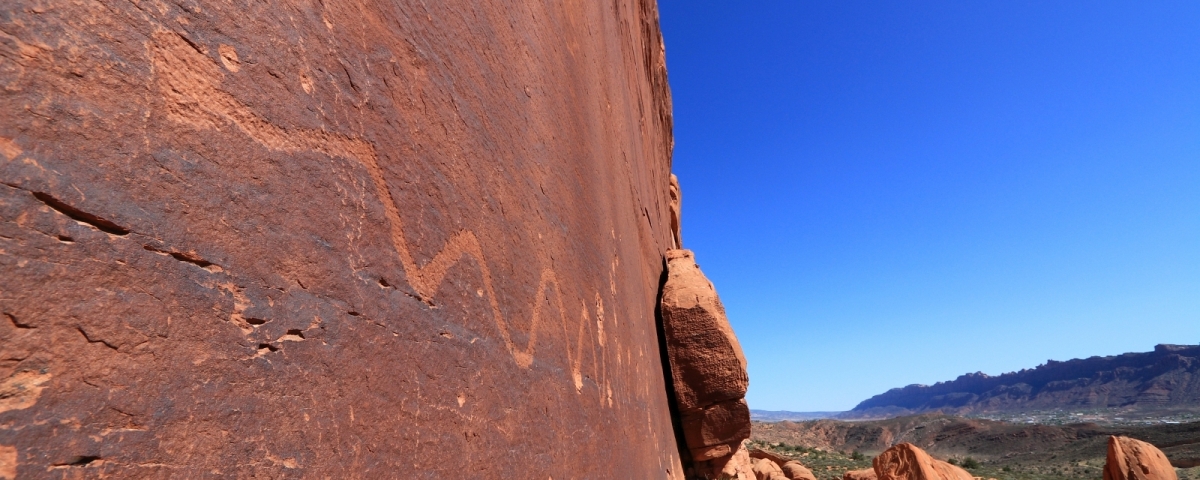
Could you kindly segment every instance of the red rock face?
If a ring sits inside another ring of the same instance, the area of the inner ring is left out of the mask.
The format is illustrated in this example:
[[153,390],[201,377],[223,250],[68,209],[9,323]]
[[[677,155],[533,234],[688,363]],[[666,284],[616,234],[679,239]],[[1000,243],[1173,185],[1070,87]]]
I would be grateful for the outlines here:
[[692,252],[688,250],[669,250],[666,255],[668,275],[662,291],[661,312],[676,402],[680,414],[684,438],[693,460],[700,462],[731,455],[750,434],[749,410],[744,398],[748,385],[746,361],[714,288],[697,266]]
[[43,477],[186,477],[659,478],[681,476],[658,350],[654,311],[664,252],[674,244],[669,211],[670,105],[654,1],[578,2],[301,2],[237,4],[184,1],[66,3],[15,0],[0,12],[0,409],[0,474]]
[[1103,475],[1103,480],[1174,480],[1178,478],[1176,471],[1162,451],[1149,443],[1123,436],[1109,436],[1106,464]]
[[875,480],[878,478],[873,469],[865,469],[861,470],[857,470],[847,471],[843,476],[843,480]]
[[873,469],[877,478],[881,480],[972,480],[974,477],[964,469],[933,458],[924,451],[909,443],[900,443],[886,450],[873,460]]

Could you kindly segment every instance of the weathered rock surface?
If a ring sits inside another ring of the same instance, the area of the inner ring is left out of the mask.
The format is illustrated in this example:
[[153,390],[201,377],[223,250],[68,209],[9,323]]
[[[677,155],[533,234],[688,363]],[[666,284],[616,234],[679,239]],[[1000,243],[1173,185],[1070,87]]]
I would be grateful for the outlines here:
[[786,480],[782,470],[777,463],[767,458],[760,458],[755,461],[753,465],[753,471],[757,480]]
[[751,457],[743,443],[732,455],[713,460],[709,462],[710,469],[706,472],[696,472],[702,474],[696,476],[702,476],[706,473],[708,478],[719,478],[723,476],[733,479],[742,480],[751,480],[755,479],[755,475],[753,471],[753,464],[757,459]]
[[674,249],[682,249],[681,217],[682,213],[681,209],[682,205],[682,196],[677,176],[673,174],[670,177],[669,202],[669,208],[674,245]]
[[901,443],[884,451],[873,460],[873,469],[878,480],[973,480],[973,476],[965,470],[949,463],[934,459],[921,449],[909,443]]
[[804,466],[798,461],[771,452],[758,449],[749,451],[749,457],[756,461],[763,459],[769,460],[775,464],[784,477],[790,480],[816,480],[811,470]]
[[714,288],[701,271],[690,250],[672,250],[667,252],[667,278],[662,290],[661,313],[675,396],[687,446],[694,461],[704,461],[732,454],[750,433],[749,410],[744,398],[748,385],[746,361]]
[[1162,451],[1149,443],[1127,437],[1115,436],[1109,436],[1106,464],[1103,473],[1103,480],[1177,480],[1177,473]]
[[843,476],[843,480],[877,480],[876,472],[872,469],[865,469],[861,470],[857,470],[847,471]]
[[1035,368],[994,376],[978,373],[963,375],[953,381],[941,382],[931,386],[915,385],[894,389],[861,402],[855,409],[838,416],[842,418],[883,418],[937,410],[957,414],[1035,410],[1052,410],[1060,408],[1096,408],[1119,407],[1126,411],[1155,411],[1180,407],[1187,408],[1200,403],[1200,345],[1157,345],[1154,351],[1065,361],[1050,361]]
[[[31,478],[259,477],[264,478],[679,478],[681,467],[659,355],[655,312],[664,252],[675,244],[669,212],[671,121],[662,45],[654,1],[564,2],[397,1],[244,3],[147,0],[135,2],[53,2],[9,0],[0,11],[0,470]],[[732,418],[740,413],[705,398],[703,413]],[[729,439],[728,430],[709,428],[697,438]]]
[[799,462],[794,460],[785,462],[781,465],[781,469],[786,477],[791,480],[816,480],[814,473],[808,468]]

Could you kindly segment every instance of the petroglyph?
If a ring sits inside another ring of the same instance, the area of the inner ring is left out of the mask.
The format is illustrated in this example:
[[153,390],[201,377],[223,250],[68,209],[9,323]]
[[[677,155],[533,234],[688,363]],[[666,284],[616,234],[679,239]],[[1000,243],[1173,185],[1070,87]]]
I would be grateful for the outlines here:
[[[365,168],[381,201],[390,230],[390,237],[408,281],[421,300],[429,304],[451,268],[466,256],[474,258],[482,277],[481,296],[486,295],[495,324],[505,346],[520,367],[528,368],[532,365],[539,331],[545,328],[543,306],[549,303],[552,288],[555,310],[561,322],[565,339],[569,337],[566,311],[555,272],[549,268],[542,268],[533,303],[527,343],[522,349],[512,339],[511,328],[500,307],[492,273],[477,236],[469,229],[455,232],[438,253],[421,267],[414,258],[407,243],[399,210],[386,181],[373,145],[359,138],[320,130],[282,128],[260,116],[230,94],[219,88],[223,73],[214,61],[176,33],[159,31],[148,45],[156,83],[166,101],[170,119],[201,129],[223,131],[232,126],[268,149],[287,153],[314,152],[355,161]],[[576,390],[581,392],[583,385],[582,364],[584,335],[590,329],[595,336],[603,327],[603,309],[597,292],[597,323],[593,328],[587,306],[583,305],[573,353],[567,346],[568,361]],[[245,300],[235,288],[223,288],[234,294],[237,305],[230,320],[246,333],[252,328],[241,316]],[[593,345],[592,356],[594,363],[601,363]],[[597,384],[603,393],[606,383],[598,380]]]
[[22,149],[11,140],[6,138],[0,137],[0,154],[7,160],[12,160],[17,158],[23,153]]
[[10,446],[0,445],[0,479],[5,480],[12,480],[16,478],[18,463],[18,452],[14,446]]
[[49,373],[39,373],[31,371],[22,371],[14,374],[0,384],[0,413],[28,408],[35,405],[51,376]]

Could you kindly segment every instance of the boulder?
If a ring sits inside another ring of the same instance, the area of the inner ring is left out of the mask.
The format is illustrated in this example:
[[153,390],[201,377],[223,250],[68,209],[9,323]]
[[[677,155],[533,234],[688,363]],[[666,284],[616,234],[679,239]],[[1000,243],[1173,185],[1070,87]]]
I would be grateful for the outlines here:
[[713,286],[700,270],[690,250],[674,249],[666,253],[668,275],[662,290],[660,309],[674,389],[674,398],[680,414],[686,444],[694,460],[702,461],[729,455],[751,434],[749,410],[744,398],[748,385],[746,361],[739,343],[726,317],[724,309]]
[[790,480],[817,480],[813,472],[798,461],[791,460],[781,464],[781,469],[786,477]]
[[1106,464],[1103,473],[1103,480],[1177,480],[1177,473],[1164,454],[1158,448],[1146,442],[1122,436],[1109,436]]
[[719,478],[723,476],[731,479],[744,480],[755,480],[756,477],[753,471],[753,462],[757,460],[751,457],[743,443],[733,454],[710,461],[712,474],[708,477],[715,477]]
[[886,450],[874,459],[873,468],[878,480],[974,480],[973,476],[966,470],[946,462],[934,459],[921,449],[909,443],[900,443]]
[[749,450],[749,456],[754,459],[769,459],[779,466],[785,477],[791,480],[797,480],[801,479],[808,480],[816,480],[812,471],[796,460],[771,452],[759,449]]
[[872,469],[864,469],[858,470],[847,471],[843,476],[843,480],[877,480],[876,472]]
[[771,452],[759,449],[754,449],[749,451],[749,456],[754,459],[760,459],[767,458],[782,466],[783,464],[793,460],[787,457]]
[[757,480],[786,480],[782,470],[775,462],[767,458],[761,458],[754,461],[753,466],[753,471]]

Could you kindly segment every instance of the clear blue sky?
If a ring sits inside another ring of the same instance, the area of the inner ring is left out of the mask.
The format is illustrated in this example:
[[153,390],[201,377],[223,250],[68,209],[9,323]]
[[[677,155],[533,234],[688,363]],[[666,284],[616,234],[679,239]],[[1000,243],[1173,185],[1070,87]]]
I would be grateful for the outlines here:
[[912,383],[932,383],[975,371],[996,374],[1069,358],[1151,350],[1156,343],[1200,343],[1200,1],[766,1],[754,2],[659,0],[676,121],[674,167],[683,188],[683,238],[719,291],[750,363],[750,408],[801,411],[845,410],[871,395]]

